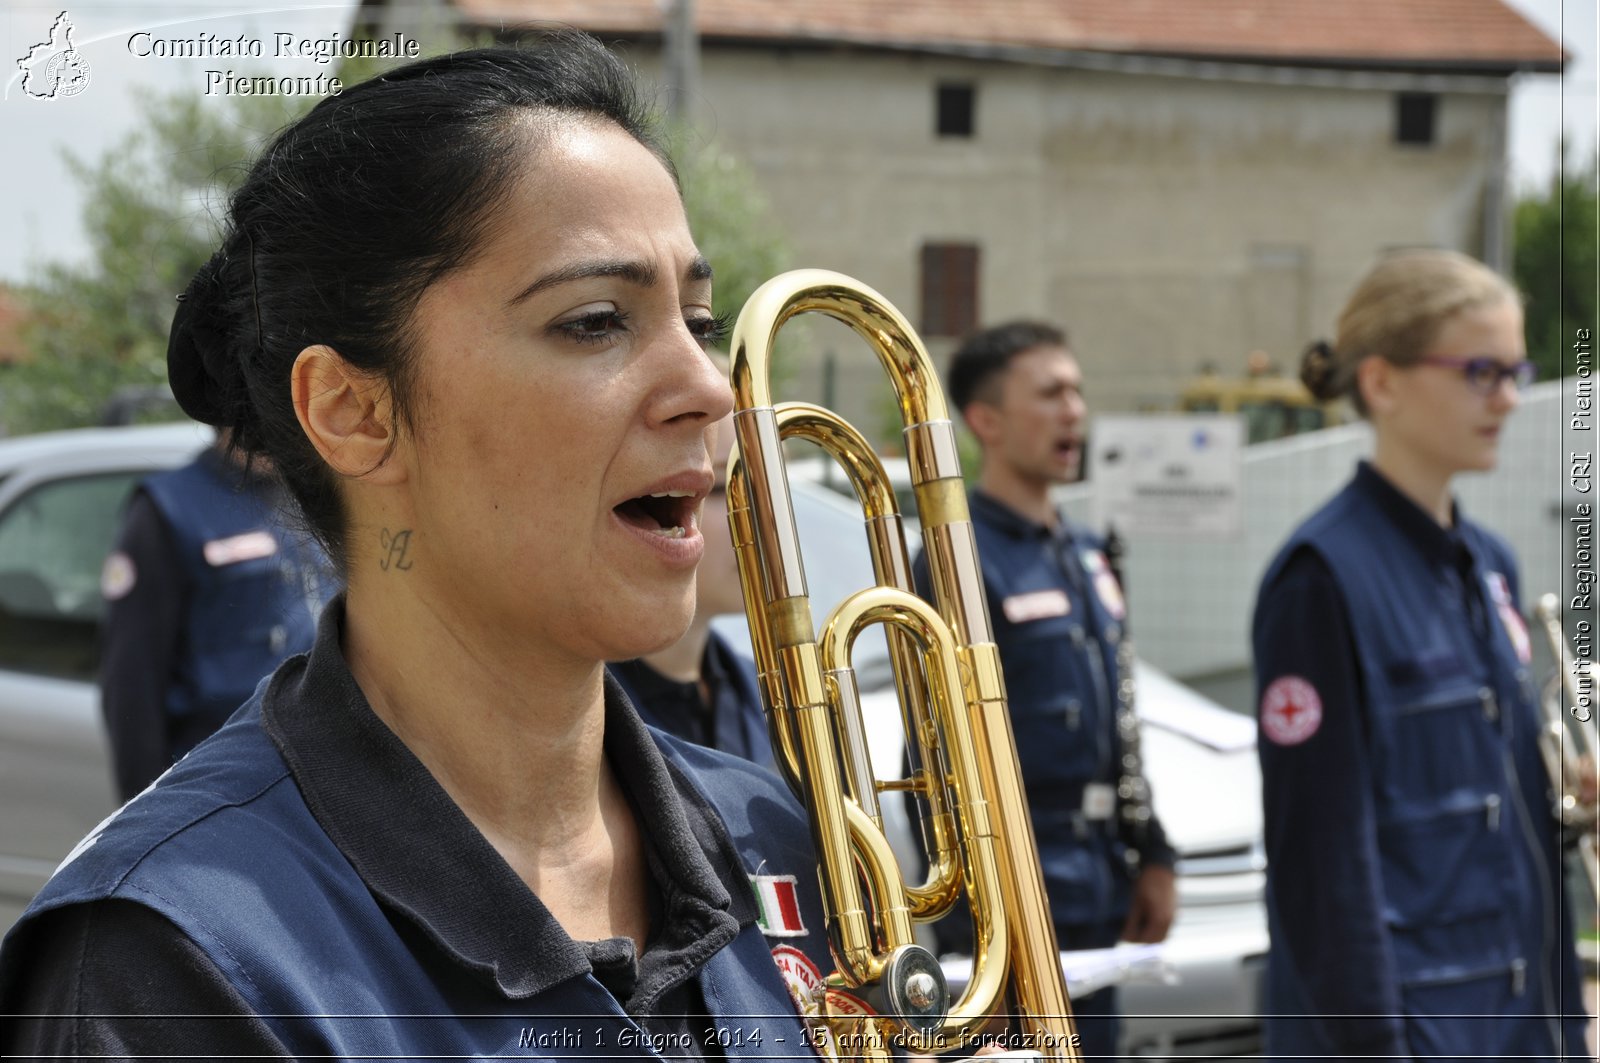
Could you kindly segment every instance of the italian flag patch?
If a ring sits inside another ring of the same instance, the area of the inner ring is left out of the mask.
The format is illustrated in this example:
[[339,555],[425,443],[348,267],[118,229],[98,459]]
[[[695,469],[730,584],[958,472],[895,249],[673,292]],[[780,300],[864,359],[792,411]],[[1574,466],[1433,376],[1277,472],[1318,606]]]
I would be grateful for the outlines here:
[[758,906],[758,925],[767,937],[799,937],[808,933],[803,924],[799,907],[795,876],[771,876],[751,875],[750,881]]

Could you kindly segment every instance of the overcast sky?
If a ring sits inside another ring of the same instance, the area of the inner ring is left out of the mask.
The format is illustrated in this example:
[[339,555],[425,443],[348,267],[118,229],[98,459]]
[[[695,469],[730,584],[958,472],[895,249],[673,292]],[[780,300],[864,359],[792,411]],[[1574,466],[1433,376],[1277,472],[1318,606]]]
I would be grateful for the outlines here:
[[[41,260],[80,259],[86,252],[78,217],[82,203],[61,159],[63,147],[94,160],[136,127],[135,88],[206,92],[206,70],[236,68],[312,77],[329,69],[309,59],[274,58],[275,34],[286,33],[297,39],[323,37],[346,30],[354,0],[273,3],[268,0],[73,0],[67,9],[74,24],[74,45],[89,62],[90,84],[74,98],[43,101],[27,98],[15,60],[46,39],[64,1],[9,0],[0,20],[0,129],[6,165],[0,167],[0,281],[24,281]],[[1571,139],[1591,151],[1596,138],[1596,1],[1592,0],[1507,0],[1553,36],[1561,37],[1574,59],[1564,76],[1519,77],[1512,95],[1511,140],[1513,178],[1519,188],[1547,181],[1555,161],[1554,145],[1564,117]],[[263,58],[246,60],[143,57],[130,54],[130,36],[148,30],[153,37],[244,36],[264,42]]]

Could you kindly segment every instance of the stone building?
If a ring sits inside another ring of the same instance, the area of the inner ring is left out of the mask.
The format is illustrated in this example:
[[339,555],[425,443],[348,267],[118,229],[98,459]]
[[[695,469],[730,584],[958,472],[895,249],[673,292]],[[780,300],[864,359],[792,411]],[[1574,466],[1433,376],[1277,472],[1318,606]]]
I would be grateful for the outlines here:
[[[688,100],[695,125],[750,162],[803,264],[855,274],[901,306],[939,357],[970,327],[1024,314],[1066,324],[1101,411],[1170,407],[1182,383],[1207,364],[1232,372],[1257,350],[1288,371],[1309,339],[1325,333],[1354,280],[1383,249],[1416,245],[1455,248],[1508,268],[1507,97],[1513,76],[1561,69],[1562,48],[1499,0],[693,0],[700,53]],[[616,42],[647,75],[660,77],[666,4],[653,0],[429,0],[434,19],[442,14],[509,39],[537,24],[573,24]],[[846,414],[881,430],[874,361],[829,326],[812,333],[813,358],[840,352],[835,401]],[[375,28],[403,26],[407,7],[368,0],[359,17]],[[805,397],[819,398],[822,373],[814,363],[793,384]]]

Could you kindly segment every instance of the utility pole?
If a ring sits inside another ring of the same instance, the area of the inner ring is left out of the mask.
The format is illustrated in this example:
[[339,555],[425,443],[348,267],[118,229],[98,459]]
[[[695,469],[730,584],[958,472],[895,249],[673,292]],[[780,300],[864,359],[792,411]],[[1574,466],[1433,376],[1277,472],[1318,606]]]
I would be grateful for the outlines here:
[[663,28],[663,56],[666,93],[671,116],[680,124],[687,125],[692,121],[692,102],[698,91],[699,73],[699,41],[696,26],[693,0],[661,0],[665,8]]

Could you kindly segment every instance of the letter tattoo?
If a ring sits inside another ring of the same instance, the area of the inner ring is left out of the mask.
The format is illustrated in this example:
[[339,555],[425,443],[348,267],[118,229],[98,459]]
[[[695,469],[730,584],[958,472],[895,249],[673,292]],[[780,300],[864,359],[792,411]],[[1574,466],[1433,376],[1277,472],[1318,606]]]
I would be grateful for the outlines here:
[[392,568],[397,570],[404,571],[411,569],[414,563],[407,555],[412,529],[404,529],[395,533],[386,528],[380,532],[380,543],[386,554],[380,558],[380,568],[384,571],[388,571]]

